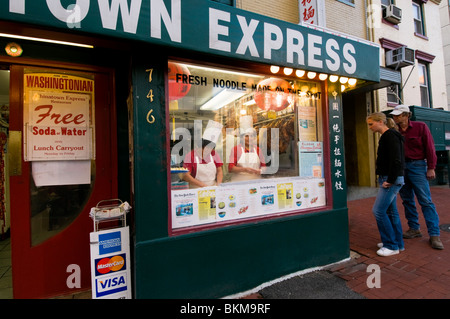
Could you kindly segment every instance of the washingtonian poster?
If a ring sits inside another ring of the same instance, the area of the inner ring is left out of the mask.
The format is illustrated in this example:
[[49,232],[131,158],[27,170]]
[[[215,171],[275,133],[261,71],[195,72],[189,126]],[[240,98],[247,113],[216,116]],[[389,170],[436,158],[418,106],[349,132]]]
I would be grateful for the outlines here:
[[32,162],[32,175],[36,186],[91,184],[91,160],[95,159],[94,126],[94,81],[83,77],[54,73],[26,73],[24,77],[24,160]]

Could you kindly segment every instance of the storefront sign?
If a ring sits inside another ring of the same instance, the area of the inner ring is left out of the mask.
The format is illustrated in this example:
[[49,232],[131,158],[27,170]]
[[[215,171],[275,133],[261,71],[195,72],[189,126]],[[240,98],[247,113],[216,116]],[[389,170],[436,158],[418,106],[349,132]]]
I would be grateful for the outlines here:
[[[55,74],[25,74],[25,81],[26,107],[24,111],[24,121],[26,136],[25,160],[30,161],[80,160],[88,160],[92,158],[92,149],[91,145],[92,137],[90,125],[90,107],[93,82]],[[82,94],[86,91],[90,94]]]
[[91,267],[92,299],[131,299],[131,278],[129,254],[129,227],[122,227],[90,233],[91,251]]
[[32,161],[32,176],[36,186],[89,184],[91,180],[91,160],[95,159],[94,126],[94,116],[95,112],[94,99],[94,81],[87,78],[60,73],[42,73],[38,72],[24,72],[24,108],[23,112],[24,132],[24,161]]
[[[331,94],[332,98],[330,98],[330,133],[331,155],[331,173],[334,197],[335,198],[344,198],[337,193],[345,193],[346,189],[345,177],[344,156],[343,130],[343,126],[341,104],[342,103],[338,93],[334,90]],[[336,201],[334,203],[336,206]]]
[[124,1],[120,0],[100,1],[94,5],[88,0],[79,0],[65,8],[59,0],[49,0],[45,2],[26,0],[16,0],[0,2],[0,19],[37,24],[68,30],[76,29],[95,34],[138,40],[206,53],[248,60],[287,66],[379,82],[379,47],[371,42],[344,37],[328,32],[285,22],[205,0],[140,0]]
[[319,16],[317,5],[317,0],[299,0],[299,5],[300,21],[311,24],[318,25],[318,14]]
[[32,161],[41,160],[90,159],[90,130],[88,125],[89,121],[89,103],[90,97],[87,95],[68,93],[53,93],[49,94],[44,92],[30,91],[29,98],[29,118],[27,134],[27,143],[28,147],[27,156],[27,160]]

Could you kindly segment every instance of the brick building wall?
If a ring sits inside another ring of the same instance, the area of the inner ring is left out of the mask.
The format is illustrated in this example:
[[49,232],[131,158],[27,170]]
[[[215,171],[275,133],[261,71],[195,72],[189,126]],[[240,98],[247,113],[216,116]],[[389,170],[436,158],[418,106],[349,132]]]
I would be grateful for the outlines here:
[[274,18],[292,23],[299,24],[299,8],[297,0],[279,0],[275,1],[271,0],[236,0],[236,7],[245,10]]

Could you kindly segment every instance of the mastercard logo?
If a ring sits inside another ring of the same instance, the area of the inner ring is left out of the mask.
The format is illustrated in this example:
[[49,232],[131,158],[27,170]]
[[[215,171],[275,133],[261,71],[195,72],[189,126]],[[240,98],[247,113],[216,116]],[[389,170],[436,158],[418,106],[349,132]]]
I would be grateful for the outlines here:
[[125,266],[125,261],[123,257],[119,255],[109,258],[104,258],[97,261],[96,270],[98,273],[102,274],[106,274],[110,272],[114,272],[119,271]]

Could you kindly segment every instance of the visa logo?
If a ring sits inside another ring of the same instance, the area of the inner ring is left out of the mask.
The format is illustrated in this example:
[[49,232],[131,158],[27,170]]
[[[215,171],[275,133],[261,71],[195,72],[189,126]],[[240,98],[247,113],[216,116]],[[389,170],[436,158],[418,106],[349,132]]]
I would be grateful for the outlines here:
[[114,287],[121,284],[125,284],[125,280],[124,276],[122,276],[119,278],[108,279],[103,281],[99,281],[102,289],[108,288],[110,287]]
[[97,288],[96,286],[97,297],[99,297],[107,295],[126,290],[127,286],[125,274],[119,274],[121,275],[111,276],[107,278],[102,278],[101,280],[97,280]]

